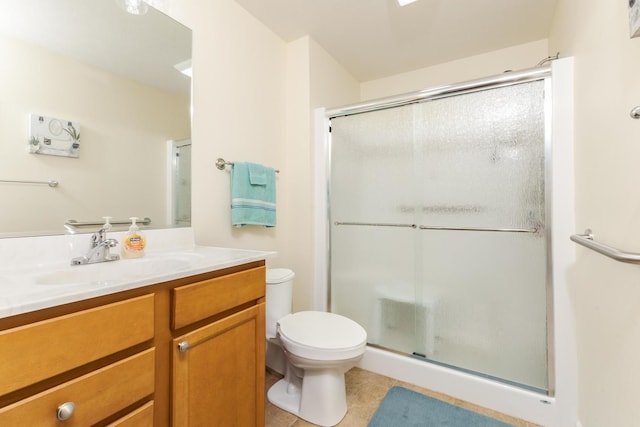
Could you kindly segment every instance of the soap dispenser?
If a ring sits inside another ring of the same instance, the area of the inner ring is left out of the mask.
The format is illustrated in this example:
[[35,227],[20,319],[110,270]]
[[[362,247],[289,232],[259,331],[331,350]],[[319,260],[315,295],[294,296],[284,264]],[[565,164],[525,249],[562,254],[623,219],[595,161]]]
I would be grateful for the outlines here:
[[139,258],[144,256],[144,251],[146,244],[146,240],[144,234],[139,229],[136,223],[138,219],[137,217],[130,217],[132,223],[122,243],[122,253],[124,258]]

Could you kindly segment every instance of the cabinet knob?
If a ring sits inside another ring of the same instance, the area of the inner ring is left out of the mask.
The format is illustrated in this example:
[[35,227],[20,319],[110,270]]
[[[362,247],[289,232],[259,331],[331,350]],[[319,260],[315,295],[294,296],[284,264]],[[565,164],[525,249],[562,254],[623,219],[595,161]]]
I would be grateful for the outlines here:
[[75,404],[72,402],[68,402],[61,404],[57,409],[57,419],[61,421],[64,421],[70,419],[73,414],[75,410]]
[[184,353],[188,352],[187,351],[190,347],[190,345],[188,341],[183,341],[178,344],[178,348],[179,352]]

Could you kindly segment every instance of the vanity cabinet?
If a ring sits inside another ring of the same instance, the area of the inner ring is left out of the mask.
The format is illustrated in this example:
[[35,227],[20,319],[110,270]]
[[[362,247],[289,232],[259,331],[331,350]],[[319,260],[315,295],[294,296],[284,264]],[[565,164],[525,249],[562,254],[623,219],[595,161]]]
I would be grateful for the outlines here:
[[265,266],[264,260],[245,264],[6,318],[0,320],[0,426],[86,426],[91,425],[119,427],[176,426],[264,426]]

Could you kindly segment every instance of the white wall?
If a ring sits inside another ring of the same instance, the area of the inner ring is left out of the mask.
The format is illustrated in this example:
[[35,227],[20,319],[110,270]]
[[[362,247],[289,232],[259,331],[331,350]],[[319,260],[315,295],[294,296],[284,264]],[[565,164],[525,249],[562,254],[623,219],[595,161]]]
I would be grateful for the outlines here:
[[[294,310],[311,309],[313,274],[313,156],[311,142],[311,110],[317,103],[340,104],[358,101],[359,84],[312,40],[306,37],[287,44],[256,20],[232,0],[157,0],[152,3],[193,29],[193,155],[192,222],[199,244],[278,251],[278,255],[268,260],[269,267],[288,267],[296,271],[296,288],[294,294]],[[217,156],[229,160],[252,161],[271,165],[281,171],[277,178],[278,225],[271,229],[256,227],[231,228],[230,224],[229,201],[229,173],[217,170],[213,165]]]
[[[133,216],[150,217],[154,224],[165,225],[166,195],[163,184],[166,180],[165,142],[170,139],[182,139],[190,136],[189,115],[189,99],[142,84],[85,64],[56,53],[0,35],[0,49],[3,63],[11,63],[11,67],[0,66],[0,81],[4,90],[0,99],[0,179],[36,181],[54,179],[59,181],[59,187],[10,184],[0,184],[0,194],[4,208],[0,210],[0,232],[41,231],[62,231],[64,220],[92,221],[108,215],[121,220]],[[80,124],[81,143],[79,159],[28,153],[29,126],[28,113],[76,121]]]
[[507,70],[520,70],[534,67],[540,61],[548,56],[547,40],[541,40],[516,46],[441,64],[388,77],[362,83],[361,88],[361,99],[365,100],[400,94],[419,90],[443,84],[450,84],[499,74]]
[[[287,252],[285,238],[287,233],[286,208],[289,196],[286,189],[290,180],[296,179],[284,162],[286,130],[285,126],[286,86],[286,44],[256,20],[232,0],[161,0],[154,3],[193,30],[193,63],[192,190],[192,221],[198,244],[278,251],[280,256]],[[214,165],[218,156],[230,161],[248,161],[266,164],[280,170],[277,181],[278,225],[274,228],[253,227],[232,228],[230,218],[230,170],[220,171]],[[278,264],[279,257],[270,261]]]
[[[562,56],[575,56],[575,129],[576,233],[588,227],[593,229],[597,240],[629,251],[640,251],[640,198],[637,191],[640,173],[637,160],[640,155],[640,122],[629,117],[629,110],[640,103],[640,38],[629,39],[627,1],[560,0],[549,42],[550,51],[560,50]],[[637,381],[640,375],[640,286],[638,266],[619,263],[587,249],[577,247],[577,259],[572,279],[577,328],[579,395],[579,417],[584,427],[617,426],[637,426],[640,422]]]

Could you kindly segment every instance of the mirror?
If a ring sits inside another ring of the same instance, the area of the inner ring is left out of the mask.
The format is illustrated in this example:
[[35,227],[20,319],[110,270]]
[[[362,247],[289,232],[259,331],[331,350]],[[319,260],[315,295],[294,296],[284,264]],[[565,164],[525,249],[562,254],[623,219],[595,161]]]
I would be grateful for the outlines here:
[[[104,216],[127,221],[129,217],[150,218],[152,228],[188,224],[184,217],[177,221],[173,214],[171,189],[178,178],[172,177],[176,148],[190,142],[190,79],[175,67],[191,63],[191,30],[151,7],[142,15],[130,15],[114,0],[0,0],[0,56],[3,65],[0,69],[0,185],[0,236],[52,234],[65,232],[64,223],[68,220],[101,223]],[[80,130],[73,140],[78,156],[52,155],[61,142],[49,139],[47,154],[38,153],[29,137],[32,116],[45,118],[43,123],[55,124],[39,134],[37,140],[46,145],[48,135],[64,137],[69,123]],[[49,181],[56,181],[58,186],[48,185]]]

